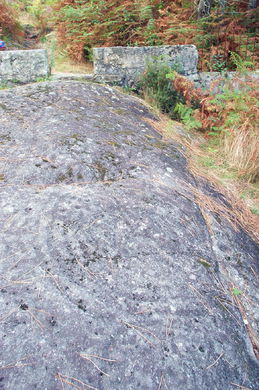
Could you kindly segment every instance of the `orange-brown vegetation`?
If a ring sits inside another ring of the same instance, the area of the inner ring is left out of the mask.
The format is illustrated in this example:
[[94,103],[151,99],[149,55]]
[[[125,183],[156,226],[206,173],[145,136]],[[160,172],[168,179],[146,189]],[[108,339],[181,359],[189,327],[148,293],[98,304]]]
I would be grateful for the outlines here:
[[23,37],[23,33],[17,21],[17,16],[14,9],[4,0],[0,0],[0,34],[9,34],[16,38],[18,40]]
[[195,1],[171,0],[107,0],[101,1],[61,0],[58,4],[56,21],[58,29],[59,42],[66,47],[70,56],[76,60],[82,60],[89,48],[96,46],[117,46],[175,44],[196,44],[202,58],[202,67],[207,70],[220,70],[224,66],[232,67],[229,54],[232,50],[243,56],[252,57],[256,61],[255,54],[256,38],[255,33],[256,25],[256,10],[247,11],[247,1],[228,1],[228,5],[235,8],[235,12],[222,14],[218,9],[214,9],[208,18],[198,20],[195,11]]
[[183,95],[185,99],[185,103],[188,107],[199,106],[199,108],[193,110],[192,117],[197,123],[200,123],[200,129],[208,135],[219,137],[221,148],[229,165],[235,167],[238,171],[238,175],[252,182],[259,182],[259,176],[258,168],[259,158],[259,132],[257,126],[259,118],[259,109],[258,104],[259,92],[259,88],[255,88],[255,84],[259,85],[258,81],[251,77],[238,75],[221,89],[216,95],[211,93],[214,88],[220,83],[220,79],[212,84],[211,91],[204,92],[200,89],[195,88],[194,83],[188,80],[183,76],[176,74],[172,82],[175,90]]

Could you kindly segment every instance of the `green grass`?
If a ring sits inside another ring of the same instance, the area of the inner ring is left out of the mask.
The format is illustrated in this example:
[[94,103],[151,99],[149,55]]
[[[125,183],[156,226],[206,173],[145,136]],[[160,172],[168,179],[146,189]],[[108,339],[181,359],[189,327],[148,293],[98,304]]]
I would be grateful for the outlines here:
[[88,74],[93,72],[93,64],[90,62],[78,63],[72,60],[68,55],[65,49],[56,45],[56,36],[55,32],[50,32],[52,33],[46,35],[41,41],[39,45],[43,48],[48,50],[48,54],[52,64],[51,69],[52,67],[52,73],[63,73],[84,74]]

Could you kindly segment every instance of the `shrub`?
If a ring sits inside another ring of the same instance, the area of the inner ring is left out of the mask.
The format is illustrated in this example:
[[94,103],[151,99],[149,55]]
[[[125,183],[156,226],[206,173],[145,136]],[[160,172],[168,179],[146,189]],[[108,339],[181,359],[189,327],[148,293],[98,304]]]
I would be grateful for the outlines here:
[[161,112],[166,113],[173,119],[179,118],[179,116],[175,110],[174,110],[177,103],[183,103],[184,99],[181,93],[177,92],[173,87],[171,81],[167,78],[168,74],[171,74],[173,70],[179,70],[179,66],[175,66],[174,69],[167,64],[164,58],[158,57],[147,63],[147,65],[144,74],[140,77],[139,87],[145,99],[150,102],[150,104],[158,108]]
[[201,128],[202,127],[202,123],[198,120],[194,118],[194,109],[190,107],[189,107],[185,104],[181,103],[177,103],[175,106],[174,111],[182,121],[188,130],[194,129],[197,130]]
[[29,16],[29,20],[32,24],[32,25],[38,29],[41,35],[42,35],[48,31],[49,27],[51,28],[53,23],[52,23],[54,19],[51,15],[54,7],[58,2],[60,0],[21,0],[19,1],[15,1],[14,5],[15,5],[19,12],[25,13]]

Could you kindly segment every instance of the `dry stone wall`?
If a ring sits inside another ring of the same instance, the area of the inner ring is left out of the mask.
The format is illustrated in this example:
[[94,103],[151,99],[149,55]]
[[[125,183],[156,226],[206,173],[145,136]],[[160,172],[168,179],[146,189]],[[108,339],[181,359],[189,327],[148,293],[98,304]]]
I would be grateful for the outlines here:
[[198,52],[194,45],[178,45],[174,46],[159,46],[137,47],[112,47],[94,48],[94,73],[99,76],[109,76],[121,81],[122,84],[131,86],[137,79],[140,74],[144,71],[146,66],[149,61],[155,58],[160,58],[166,62],[171,66],[178,65],[180,73],[186,76],[197,74]]
[[[212,93],[220,92],[226,83],[233,81],[232,86],[238,89],[240,83],[236,79],[236,72],[197,72],[198,56],[198,51],[194,45],[178,45],[174,46],[160,46],[138,47],[106,47],[94,49],[94,81],[113,85],[115,84],[123,86],[136,87],[139,77],[144,71],[148,62],[160,57],[161,63],[166,63],[170,66],[178,65],[180,73],[185,76],[190,80],[194,82],[195,86],[207,90],[212,89]],[[259,78],[259,72],[250,72],[245,77]],[[216,79],[219,82],[215,83]]]
[[0,83],[16,82],[21,83],[26,83],[37,80],[39,78],[48,76],[50,71],[49,66],[47,52],[46,50],[39,49],[37,50],[24,50],[4,51],[0,52]]
[[204,90],[210,90],[210,92],[215,93],[221,92],[223,88],[226,84],[232,86],[230,87],[238,90],[242,81],[250,81],[254,80],[255,81],[259,80],[259,71],[249,72],[243,75],[238,75],[238,73],[234,71],[227,71],[225,72],[200,72],[194,75],[187,76],[189,80],[193,81],[196,87],[201,88]]
[[[148,62],[156,58],[160,58],[161,63],[164,62],[171,66],[178,65],[178,71],[189,79],[194,82],[197,87],[207,90],[213,85],[212,92],[216,93],[222,90],[223,86],[233,79],[233,86],[238,89],[239,85],[235,78],[236,72],[197,72],[198,56],[198,51],[194,45],[177,45],[175,46],[124,47],[112,47],[94,48],[94,73],[81,75],[75,74],[69,74],[53,75],[53,79],[68,79],[85,80],[112,85],[117,85],[137,88],[137,81],[139,77],[144,71]],[[50,73],[47,51],[40,49],[38,50],[24,50],[6,51],[0,52],[0,84],[25,83],[36,81],[37,79],[47,77]],[[247,76],[259,79],[259,72],[251,72]],[[215,80],[220,80],[215,84]]]

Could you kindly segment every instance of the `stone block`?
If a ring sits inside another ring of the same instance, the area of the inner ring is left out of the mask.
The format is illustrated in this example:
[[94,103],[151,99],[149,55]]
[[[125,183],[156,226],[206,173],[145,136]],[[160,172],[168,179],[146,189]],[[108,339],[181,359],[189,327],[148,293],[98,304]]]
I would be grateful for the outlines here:
[[232,89],[239,90],[243,83],[244,82],[258,82],[259,78],[259,71],[248,72],[244,74],[240,74],[234,71],[226,71],[224,72],[200,72],[195,75],[188,75],[187,77],[189,80],[194,82],[195,86],[204,90],[205,91],[210,91],[211,94],[221,93],[226,85]]
[[37,50],[22,50],[4,51],[0,52],[0,83],[16,82],[19,83],[26,83],[37,80],[38,78],[47,77],[50,71],[49,67],[47,51],[45,50],[39,49]]
[[194,45],[177,45],[175,46],[160,46],[138,47],[112,47],[94,48],[94,72],[98,75],[113,75],[120,76],[127,84],[130,80],[135,81],[144,70],[148,62],[153,59],[160,57],[171,66],[175,65],[179,65],[179,73],[186,75],[197,74],[198,51]]

